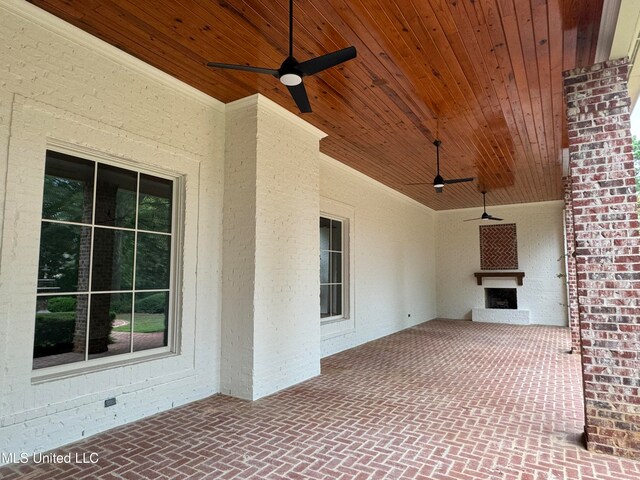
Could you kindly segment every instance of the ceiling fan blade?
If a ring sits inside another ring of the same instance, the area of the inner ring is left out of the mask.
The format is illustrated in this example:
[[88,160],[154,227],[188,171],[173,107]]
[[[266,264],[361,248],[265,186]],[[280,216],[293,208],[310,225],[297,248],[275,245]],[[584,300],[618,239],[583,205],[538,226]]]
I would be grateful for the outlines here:
[[463,220],[464,222],[473,221],[482,220],[482,219],[480,216],[479,218],[475,218],[471,219]]
[[436,194],[437,193],[441,193],[443,192],[443,188],[441,187],[435,187]]
[[503,221],[503,219],[501,218],[495,217],[491,215],[488,216],[489,220],[498,221]]
[[444,180],[445,185],[446,184],[453,184],[457,183],[470,182],[474,180],[473,176],[468,178],[463,178]]
[[266,68],[247,65],[241,65],[231,64],[212,62],[208,62],[207,65],[209,67],[225,69],[244,71],[263,74],[268,74],[278,78],[278,70]]
[[299,109],[301,113],[308,113],[312,112],[307,93],[303,82],[295,86],[289,86],[287,87],[291,95]]
[[356,57],[357,53],[355,47],[351,46],[346,48],[305,61],[298,65],[299,70],[305,75],[312,75],[352,59]]

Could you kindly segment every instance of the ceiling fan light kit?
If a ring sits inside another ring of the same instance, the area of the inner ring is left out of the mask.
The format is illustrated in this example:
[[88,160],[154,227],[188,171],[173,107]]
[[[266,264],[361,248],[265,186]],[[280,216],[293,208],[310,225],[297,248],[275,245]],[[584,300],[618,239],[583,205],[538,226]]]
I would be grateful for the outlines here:
[[294,86],[298,85],[303,82],[302,81],[302,77],[300,75],[293,73],[286,73],[288,74],[281,75],[280,78],[281,83],[285,85],[286,86]]
[[303,81],[303,77],[310,76],[343,63],[356,57],[357,53],[355,47],[351,46],[334,52],[316,57],[301,63],[297,61],[293,55],[293,0],[289,1],[289,54],[278,69],[272,69],[260,67],[212,62],[206,63],[209,67],[265,74],[273,76],[286,86],[301,113],[308,113],[312,112],[307,93]]

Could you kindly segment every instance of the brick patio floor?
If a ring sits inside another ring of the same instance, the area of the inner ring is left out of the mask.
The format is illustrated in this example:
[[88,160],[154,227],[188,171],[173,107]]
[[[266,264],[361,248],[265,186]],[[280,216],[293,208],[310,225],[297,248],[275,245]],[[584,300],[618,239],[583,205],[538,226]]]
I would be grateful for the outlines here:
[[554,327],[494,325],[457,321],[433,321],[328,358],[322,361],[322,375],[278,394],[252,403],[217,395],[101,434],[55,451],[60,454],[98,452],[99,458],[97,465],[47,464],[0,467],[0,479],[179,479],[183,478],[238,479],[383,479],[580,480],[639,480],[640,462],[590,453],[580,445],[583,422],[579,356],[567,354],[570,344],[568,330]]

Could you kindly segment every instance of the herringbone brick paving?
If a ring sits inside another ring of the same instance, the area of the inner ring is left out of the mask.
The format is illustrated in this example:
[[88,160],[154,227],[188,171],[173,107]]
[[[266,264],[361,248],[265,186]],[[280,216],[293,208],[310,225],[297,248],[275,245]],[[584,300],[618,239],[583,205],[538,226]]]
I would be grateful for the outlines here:
[[6,480],[21,479],[291,479],[344,480],[348,479],[529,480],[637,480],[640,476],[640,462],[590,453],[581,446],[583,415],[579,356],[567,354],[570,347],[569,330],[555,327],[482,324],[459,321],[432,321],[328,358],[322,361],[322,375],[285,391],[252,403],[218,395],[93,437],[61,449],[57,453],[99,452],[99,462],[95,465],[42,464],[1,467],[0,478]]

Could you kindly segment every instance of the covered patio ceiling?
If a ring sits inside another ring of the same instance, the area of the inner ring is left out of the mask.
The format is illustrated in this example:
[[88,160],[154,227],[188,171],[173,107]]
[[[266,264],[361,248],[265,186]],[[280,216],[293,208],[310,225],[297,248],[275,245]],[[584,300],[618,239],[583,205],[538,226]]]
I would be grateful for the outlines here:
[[[562,195],[562,146],[566,146],[562,81],[562,71],[594,62],[604,0],[295,0],[295,54],[299,61],[351,45],[357,46],[358,58],[305,80],[314,112],[301,116],[330,135],[321,142],[321,151],[436,210],[482,205],[480,190],[487,189],[489,204],[521,203],[560,199]],[[277,68],[287,54],[288,0],[29,0],[36,5],[226,103],[259,92],[292,112],[298,112],[285,87],[272,77],[207,68],[206,61],[246,64]],[[441,173],[445,178],[476,177],[473,183],[446,186],[442,194],[436,194],[430,184],[435,174],[435,148],[432,143],[436,137],[441,138]],[[426,181],[424,185],[406,185]]]

